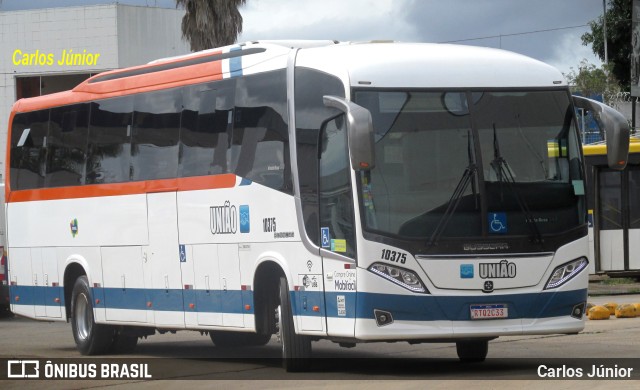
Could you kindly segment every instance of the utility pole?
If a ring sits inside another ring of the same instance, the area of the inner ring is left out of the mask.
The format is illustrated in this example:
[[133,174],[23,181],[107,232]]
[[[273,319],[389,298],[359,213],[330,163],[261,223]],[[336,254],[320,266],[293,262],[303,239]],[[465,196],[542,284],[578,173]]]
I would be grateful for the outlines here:
[[604,44],[604,51],[605,65],[609,65],[608,64],[607,35],[607,31],[606,14],[607,13],[606,6],[606,0],[603,0],[603,24]]
[[602,95],[602,103],[608,104],[607,100],[608,100],[606,96],[609,89],[609,82],[608,59],[608,54],[607,33],[607,29],[606,16],[607,18],[606,1],[608,0],[603,0],[603,28],[604,50],[604,61],[605,83],[605,90]]

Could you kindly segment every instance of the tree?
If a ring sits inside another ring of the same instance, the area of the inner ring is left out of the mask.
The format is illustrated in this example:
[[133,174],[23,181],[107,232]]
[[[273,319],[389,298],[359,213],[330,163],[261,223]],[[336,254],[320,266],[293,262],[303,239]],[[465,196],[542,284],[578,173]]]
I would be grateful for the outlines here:
[[[611,70],[625,92],[630,90],[630,76],[631,70],[630,66],[631,60],[632,0],[608,0],[607,13],[606,12],[608,58],[611,66]],[[582,35],[582,41],[585,46],[591,45],[593,51],[601,60],[605,60],[604,49],[603,24],[603,18],[601,15],[598,19],[589,22],[592,31]]]
[[584,58],[579,65],[577,71],[572,67],[569,73],[565,75],[570,86],[573,92],[579,92],[582,96],[589,97],[602,94],[609,95],[620,91],[619,83],[615,78],[611,69],[611,64],[600,67],[590,63]]
[[198,51],[232,44],[236,42],[238,34],[242,32],[242,24],[243,20],[238,8],[246,3],[246,0],[176,0],[176,7],[184,6],[186,13],[182,20],[181,28],[183,38],[189,41],[191,50]]

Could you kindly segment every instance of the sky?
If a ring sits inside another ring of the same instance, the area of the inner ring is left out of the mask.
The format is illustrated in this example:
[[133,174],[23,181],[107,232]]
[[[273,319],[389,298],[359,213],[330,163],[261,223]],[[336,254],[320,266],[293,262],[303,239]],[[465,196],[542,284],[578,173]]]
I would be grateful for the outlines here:
[[[599,66],[602,62],[592,53],[591,48],[582,45],[580,36],[591,29],[586,24],[603,13],[602,0],[247,0],[246,5],[240,8],[243,19],[243,33],[238,37],[238,42],[268,39],[332,39],[345,41],[392,40],[411,42],[453,42],[459,44],[493,47],[521,53],[553,65],[565,73],[577,68],[582,59]],[[53,7],[84,4],[96,4],[115,3],[115,0],[0,0],[0,11],[20,9]],[[118,3],[174,8],[176,3],[172,0],[119,0]]]
[[586,24],[603,13],[602,0],[260,0],[248,0],[246,5],[240,10],[244,20],[240,41],[267,39],[329,39],[358,41],[363,40],[393,40],[413,42],[454,42],[458,44],[484,46],[518,52],[548,63],[567,73],[572,68],[576,69],[583,58],[596,65],[602,64],[589,47],[582,45],[581,35],[591,30]]

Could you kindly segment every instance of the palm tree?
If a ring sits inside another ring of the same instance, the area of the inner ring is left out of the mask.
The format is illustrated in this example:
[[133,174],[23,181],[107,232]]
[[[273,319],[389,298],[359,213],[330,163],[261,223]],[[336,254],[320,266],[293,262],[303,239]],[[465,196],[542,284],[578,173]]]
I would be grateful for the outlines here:
[[183,6],[186,11],[185,17],[183,17],[181,26],[183,38],[189,41],[190,45],[192,51],[198,51],[232,44],[236,42],[238,34],[242,32],[242,23],[243,21],[238,8],[246,3],[246,0],[176,0],[177,7]]

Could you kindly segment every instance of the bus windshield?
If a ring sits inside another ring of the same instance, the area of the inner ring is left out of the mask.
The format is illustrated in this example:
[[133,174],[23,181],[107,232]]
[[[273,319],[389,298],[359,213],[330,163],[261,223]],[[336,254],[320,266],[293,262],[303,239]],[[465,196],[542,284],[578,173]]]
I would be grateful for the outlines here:
[[409,239],[418,238],[432,241],[446,237],[538,236],[565,232],[584,223],[581,207],[584,191],[580,146],[569,96],[565,90],[549,91],[418,91],[355,91],[355,102],[371,111],[375,133],[376,166],[371,171],[361,172],[359,189],[363,210],[363,222],[367,231]]

